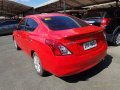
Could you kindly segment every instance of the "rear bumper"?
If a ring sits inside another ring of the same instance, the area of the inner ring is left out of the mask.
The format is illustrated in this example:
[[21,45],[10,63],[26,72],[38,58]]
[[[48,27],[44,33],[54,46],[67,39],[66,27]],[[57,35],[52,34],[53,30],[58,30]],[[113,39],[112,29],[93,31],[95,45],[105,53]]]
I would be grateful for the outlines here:
[[100,49],[90,53],[80,56],[71,55],[67,56],[58,56],[50,59],[53,59],[51,71],[50,69],[50,72],[59,77],[68,76],[76,74],[84,71],[98,64],[98,63],[102,61],[106,55],[107,51],[107,44],[106,44],[102,46],[101,47]]

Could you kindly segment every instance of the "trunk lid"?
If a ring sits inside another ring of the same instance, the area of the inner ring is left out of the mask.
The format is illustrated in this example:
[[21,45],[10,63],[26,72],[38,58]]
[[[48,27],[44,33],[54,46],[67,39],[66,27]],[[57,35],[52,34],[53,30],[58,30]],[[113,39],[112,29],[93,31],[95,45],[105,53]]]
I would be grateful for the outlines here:
[[[90,52],[91,50],[95,50],[101,47],[101,46],[104,41],[103,30],[104,29],[96,26],[88,26],[86,27],[79,28],[67,30],[55,31],[50,31],[49,33],[49,37],[55,39],[59,42],[63,44],[65,46],[73,53],[76,55],[81,55],[87,53],[85,52]],[[84,49],[83,45],[88,42],[93,40],[96,40],[97,44],[97,46],[93,48],[88,50],[84,50]]]

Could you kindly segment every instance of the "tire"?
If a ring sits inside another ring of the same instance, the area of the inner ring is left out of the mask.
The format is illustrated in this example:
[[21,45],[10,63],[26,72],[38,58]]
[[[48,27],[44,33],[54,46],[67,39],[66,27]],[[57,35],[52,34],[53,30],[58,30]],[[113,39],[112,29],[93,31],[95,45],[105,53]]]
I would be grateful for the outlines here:
[[16,49],[17,50],[21,50],[21,49],[17,44],[16,40],[14,38],[14,45]]
[[38,75],[43,76],[47,75],[46,74],[46,71],[44,70],[42,66],[39,58],[35,52],[34,52],[32,57],[33,57],[34,66],[38,74]]
[[119,46],[120,44],[120,32],[118,32],[115,36],[113,42],[115,46]]

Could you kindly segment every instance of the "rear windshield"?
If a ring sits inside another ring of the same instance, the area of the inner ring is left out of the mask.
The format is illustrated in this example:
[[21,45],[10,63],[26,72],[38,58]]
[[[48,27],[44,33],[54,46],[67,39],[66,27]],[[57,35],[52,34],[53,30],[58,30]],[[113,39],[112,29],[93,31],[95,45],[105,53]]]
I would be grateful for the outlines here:
[[104,17],[106,12],[102,11],[88,11],[88,12],[84,14],[83,18],[84,18],[97,17]]
[[42,18],[42,20],[50,29],[55,30],[62,30],[76,28],[87,26],[88,26],[88,24],[75,17],[70,16],[72,17],[64,16],[54,16],[52,17]]

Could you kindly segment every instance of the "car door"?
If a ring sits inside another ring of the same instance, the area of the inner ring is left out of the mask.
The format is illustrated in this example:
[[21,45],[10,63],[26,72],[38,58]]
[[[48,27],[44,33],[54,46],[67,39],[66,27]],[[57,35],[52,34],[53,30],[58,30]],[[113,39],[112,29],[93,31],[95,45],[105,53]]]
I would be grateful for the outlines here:
[[34,35],[34,31],[35,31],[38,25],[36,21],[35,20],[31,18],[27,18],[26,23],[25,29],[26,29],[22,34],[21,40],[22,38],[23,46],[24,50],[28,53],[32,50],[32,47],[31,47],[33,43],[32,36]]
[[24,33],[25,29],[26,19],[22,19],[20,23],[18,25],[16,29],[17,29],[15,33],[15,39],[19,47],[20,45],[20,48],[23,48],[22,33]]

